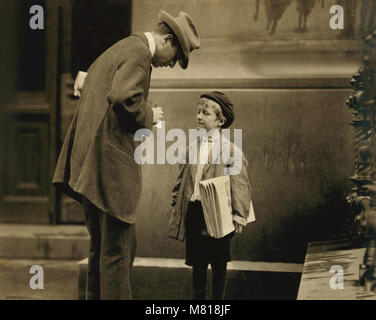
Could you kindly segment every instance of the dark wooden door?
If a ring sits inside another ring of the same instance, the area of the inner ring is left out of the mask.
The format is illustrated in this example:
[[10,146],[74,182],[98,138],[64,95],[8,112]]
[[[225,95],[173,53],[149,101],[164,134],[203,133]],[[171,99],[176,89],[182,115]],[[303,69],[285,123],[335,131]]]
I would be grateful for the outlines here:
[[[73,113],[77,105],[77,101],[72,99],[73,80],[78,70],[85,71],[98,55],[115,42],[129,34],[131,26],[131,0],[103,0],[99,1],[77,0],[2,0],[0,4],[0,33],[2,41],[0,48],[1,73],[0,77],[0,171],[2,184],[0,188],[0,222],[27,223],[62,223],[83,222],[83,217],[80,207],[69,199],[57,193],[51,184],[53,174],[60,148]],[[29,23],[31,15],[29,11],[32,5],[40,5],[44,10],[44,28],[40,30],[31,30]]]
[[0,100],[1,124],[1,142],[0,167],[2,180],[2,185],[0,189],[0,222],[35,223],[50,223],[52,219],[50,207],[49,183],[50,175],[50,152],[52,143],[51,136],[51,106],[47,94],[47,57],[48,29],[46,24],[42,29],[33,30],[29,25],[30,17],[30,6],[39,5],[47,11],[47,0],[4,0],[1,4],[1,17],[2,25],[0,29],[2,44],[0,61],[2,62]]

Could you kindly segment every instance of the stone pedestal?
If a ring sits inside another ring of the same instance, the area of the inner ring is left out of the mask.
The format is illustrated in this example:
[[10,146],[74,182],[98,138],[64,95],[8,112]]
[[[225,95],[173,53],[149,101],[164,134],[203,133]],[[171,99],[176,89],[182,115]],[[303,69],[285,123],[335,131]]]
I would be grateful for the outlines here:
[[[317,242],[312,242],[308,244],[307,253],[304,265],[297,300],[376,300],[376,294],[367,290],[359,284],[359,267],[363,262],[363,257],[365,252],[365,248],[359,248],[353,249],[348,240],[342,240]],[[343,289],[340,284],[340,277],[342,277],[343,283]]]

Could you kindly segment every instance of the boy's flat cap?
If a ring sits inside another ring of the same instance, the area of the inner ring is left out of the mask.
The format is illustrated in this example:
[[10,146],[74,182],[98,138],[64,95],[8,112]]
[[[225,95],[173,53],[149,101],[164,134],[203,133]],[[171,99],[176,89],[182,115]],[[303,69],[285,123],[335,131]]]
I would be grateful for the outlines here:
[[211,91],[213,92],[206,93],[201,95],[201,97],[204,97],[213,101],[219,104],[221,108],[223,115],[226,119],[226,121],[222,127],[222,128],[226,128],[230,126],[234,120],[234,113],[233,109],[234,107],[232,102],[229,97],[227,97],[224,93],[217,91]]

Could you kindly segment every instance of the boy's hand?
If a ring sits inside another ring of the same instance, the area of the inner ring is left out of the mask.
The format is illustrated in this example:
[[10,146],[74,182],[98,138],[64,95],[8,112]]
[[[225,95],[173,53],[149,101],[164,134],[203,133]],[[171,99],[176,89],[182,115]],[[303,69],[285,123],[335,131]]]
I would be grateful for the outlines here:
[[234,222],[235,228],[235,232],[238,233],[242,233],[244,227],[240,224],[235,221]]

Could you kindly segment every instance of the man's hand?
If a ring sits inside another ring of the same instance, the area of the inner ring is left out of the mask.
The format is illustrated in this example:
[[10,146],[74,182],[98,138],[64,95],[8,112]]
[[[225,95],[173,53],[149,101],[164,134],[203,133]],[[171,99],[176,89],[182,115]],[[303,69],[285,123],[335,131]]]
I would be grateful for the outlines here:
[[240,224],[235,221],[234,222],[235,228],[235,232],[238,233],[242,233],[244,227]]
[[153,115],[153,125],[157,124],[158,122],[163,120],[163,113],[164,113],[161,107],[154,107],[153,109],[152,107]]

